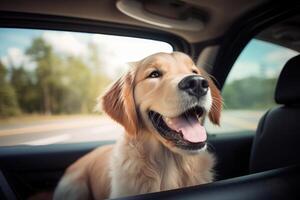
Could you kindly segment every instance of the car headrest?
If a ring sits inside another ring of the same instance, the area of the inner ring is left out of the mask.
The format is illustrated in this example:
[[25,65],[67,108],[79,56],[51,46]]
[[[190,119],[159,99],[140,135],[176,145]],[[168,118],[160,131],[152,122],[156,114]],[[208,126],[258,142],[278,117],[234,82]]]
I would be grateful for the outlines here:
[[285,65],[279,77],[276,88],[275,93],[275,101],[279,104],[292,105],[296,104],[300,104],[300,55],[297,55],[289,60]]

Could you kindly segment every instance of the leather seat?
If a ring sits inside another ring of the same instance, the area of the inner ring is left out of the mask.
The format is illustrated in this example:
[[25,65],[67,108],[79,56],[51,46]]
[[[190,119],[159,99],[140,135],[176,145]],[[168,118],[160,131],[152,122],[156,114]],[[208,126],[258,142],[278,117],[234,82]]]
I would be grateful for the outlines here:
[[289,60],[285,65],[279,77],[276,88],[275,95],[275,99],[276,103],[281,105],[268,111],[261,119],[258,126],[254,140],[250,160],[250,172],[253,173],[277,168],[300,163],[300,55],[299,55]]

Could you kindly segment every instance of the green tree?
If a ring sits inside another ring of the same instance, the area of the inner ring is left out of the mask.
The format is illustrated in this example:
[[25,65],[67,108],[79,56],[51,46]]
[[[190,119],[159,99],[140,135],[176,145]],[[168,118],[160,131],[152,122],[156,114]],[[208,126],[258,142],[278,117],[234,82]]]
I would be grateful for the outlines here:
[[[102,94],[106,88],[111,82],[112,81],[105,73],[103,69],[104,65],[103,58],[99,55],[103,54],[100,47],[99,46],[93,43],[89,43],[88,53],[89,63],[89,68],[91,71],[91,75],[88,82],[89,86],[90,87],[86,87],[88,99],[87,97],[88,112],[93,112],[96,104],[96,100],[100,94]],[[122,75],[122,70],[116,71],[116,74]]]
[[276,79],[272,78],[267,78],[269,79],[258,77],[248,77],[243,79],[237,80],[225,85],[222,93],[224,100],[225,105],[225,109],[265,109],[270,107],[275,104],[273,98],[276,83]]
[[40,97],[41,98],[40,94],[37,90],[37,88],[32,79],[33,79],[34,75],[30,72],[25,70],[26,69],[22,66],[21,66],[17,68],[12,68],[10,81],[16,92],[18,103],[23,112],[31,113],[34,112],[40,112],[41,110],[39,102]]
[[[26,54],[37,64],[34,73],[30,73],[22,68],[15,69],[13,72],[12,81],[18,92],[22,90],[24,99],[19,98],[20,105],[26,112],[41,111],[47,114],[74,113],[89,113],[93,111],[96,104],[96,98],[110,82],[109,78],[102,71],[101,66],[103,65],[102,60],[99,56],[99,50],[97,46],[89,43],[89,51],[87,52],[88,60],[80,56],[73,56],[55,53],[50,45],[45,42],[41,37],[33,39],[30,47],[26,50]],[[24,94],[25,90],[28,94]]]
[[17,100],[16,94],[14,89],[7,80],[7,70],[4,65],[0,62],[0,98],[0,116],[3,117],[16,115],[20,113],[20,111]]
[[75,113],[86,112],[86,98],[87,96],[85,88],[90,77],[90,72],[86,65],[82,61],[79,57],[74,57],[70,56],[65,59],[63,63],[60,67],[62,71],[62,75],[56,83],[59,84],[56,88],[59,88],[58,92],[60,97],[57,102],[59,102],[58,108],[57,112],[64,113]]
[[64,64],[61,68],[64,70],[62,80],[61,82],[64,88],[62,96],[60,94],[61,100],[59,101],[63,104],[61,106],[65,112],[70,113],[88,113],[92,112],[94,107],[96,103],[96,98],[103,89],[110,81],[98,70],[91,69],[80,57],[74,57],[70,56],[65,60]]
[[55,106],[55,102],[53,100],[53,91],[52,91],[55,84],[55,80],[57,79],[55,71],[55,68],[57,68],[58,62],[58,60],[53,52],[53,51],[50,45],[46,43],[43,39],[38,37],[33,40],[31,46],[26,50],[26,54],[30,56],[32,60],[36,62],[37,66],[35,72],[36,73],[37,85],[40,90],[42,95],[43,109],[44,113],[49,114],[53,113],[53,107]]

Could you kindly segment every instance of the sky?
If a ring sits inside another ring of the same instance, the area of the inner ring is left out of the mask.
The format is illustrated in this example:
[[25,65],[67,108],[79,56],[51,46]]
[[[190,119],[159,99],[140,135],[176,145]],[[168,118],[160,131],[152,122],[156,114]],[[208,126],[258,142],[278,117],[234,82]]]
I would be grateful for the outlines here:
[[61,31],[55,31],[26,29],[22,29],[0,28],[0,60],[6,66],[11,66],[10,62],[15,66],[19,66],[23,63],[25,68],[29,69],[33,69],[35,66],[29,59],[25,52],[30,45],[33,39],[37,37],[42,37],[47,43],[51,45],[54,51],[59,54],[79,56],[85,60],[88,59],[87,52],[88,54],[88,44],[91,43],[96,45],[99,49],[102,66],[107,75],[114,78],[115,74],[121,74],[115,72],[124,71],[128,68],[127,63],[137,61],[151,54],[159,52],[172,52],[174,48],[169,44],[164,42],[144,39],[99,34],[84,33]]
[[[130,62],[137,61],[151,54],[158,52],[172,52],[172,47],[168,43],[152,40],[108,35],[72,32],[60,31],[52,31],[32,29],[22,29],[0,28],[0,59],[7,67],[11,63],[15,66],[23,65],[29,69],[34,69],[35,65],[29,59],[24,52],[30,45],[32,40],[37,37],[41,37],[49,44],[53,47],[54,51],[59,54],[79,56],[87,60],[88,44],[92,43],[98,46],[100,51],[104,70],[108,76],[113,77],[120,71],[125,71],[127,67],[126,63]],[[230,73],[227,82],[251,76],[265,76],[270,77],[277,76],[286,61],[298,53],[286,48],[258,40],[254,39],[248,43],[248,44],[235,63],[233,69]]]
[[286,61],[295,56],[299,53],[290,49],[277,45],[267,42],[255,39],[252,39],[247,45],[239,56],[234,65],[227,79],[228,82],[235,80],[242,79],[251,76],[265,77],[269,78],[273,78],[278,76]]

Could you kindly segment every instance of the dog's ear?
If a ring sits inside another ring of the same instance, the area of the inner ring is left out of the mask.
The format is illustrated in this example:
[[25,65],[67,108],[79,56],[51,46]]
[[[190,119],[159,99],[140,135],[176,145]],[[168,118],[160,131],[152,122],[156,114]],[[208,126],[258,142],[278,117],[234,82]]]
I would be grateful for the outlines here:
[[209,113],[209,118],[211,122],[217,125],[220,125],[220,120],[222,108],[222,98],[219,90],[214,83],[211,78],[208,78],[209,86],[211,92],[212,100],[212,106]]
[[209,75],[204,69],[200,68],[199,68],[202,75],[208,80],[212,98],[212,106],[209,112],[209,118],[211,122],[217,125],[220,125],[220,120],[223,103],[222,97],[219,90]]
[[107,91],[102,98],[102,108],[110,117],[123,126],[128,134],[132,136],[136,135],[138,131],[138,118],[134,100],[133,90],[134,74],[132,70],[115,82]]

